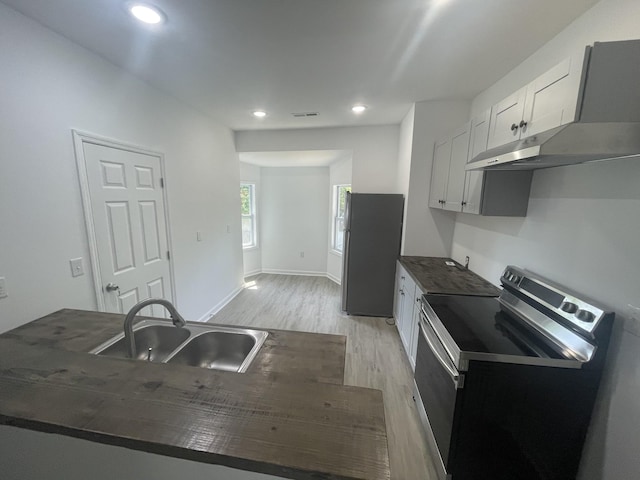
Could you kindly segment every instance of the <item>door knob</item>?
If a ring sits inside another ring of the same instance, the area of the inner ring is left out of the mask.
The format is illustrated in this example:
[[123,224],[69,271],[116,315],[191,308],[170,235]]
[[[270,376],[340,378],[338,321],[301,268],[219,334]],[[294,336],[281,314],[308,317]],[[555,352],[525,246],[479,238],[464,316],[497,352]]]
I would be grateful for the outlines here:
[[511,126],[511,131],[515,131],[520,127],[515,123],[513,123]]
[[519,125],[520,128],[525,128],[527,126],[527,122],[523,120],[522,120]]
[[115,284],[110,282],[105,286],[105,290],[108,292],[112,292],[117,291],[119,292],[119,286]]

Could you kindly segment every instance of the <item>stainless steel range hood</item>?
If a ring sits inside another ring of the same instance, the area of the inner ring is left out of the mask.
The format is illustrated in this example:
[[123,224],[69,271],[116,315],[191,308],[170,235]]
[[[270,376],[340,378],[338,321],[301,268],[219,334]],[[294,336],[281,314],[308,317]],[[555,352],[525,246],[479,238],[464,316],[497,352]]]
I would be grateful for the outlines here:
[[516,170],[529,170],[567,165],[599,160],[603,160],[640,155],[640,122],[618,123],[613,122],[599,123],[584,123],[576,122],[555,128],[539,134],[486,151],[474,158],[467,166],[467,170],[489,169]]
[[466,170],[529,170],[626,157],[640,157],[640,39],[631,41],[596,43],[593,47],[587,47],[583,72],[581,93],[578,97],[577,121],[488,150],[478,155],[466,166]]

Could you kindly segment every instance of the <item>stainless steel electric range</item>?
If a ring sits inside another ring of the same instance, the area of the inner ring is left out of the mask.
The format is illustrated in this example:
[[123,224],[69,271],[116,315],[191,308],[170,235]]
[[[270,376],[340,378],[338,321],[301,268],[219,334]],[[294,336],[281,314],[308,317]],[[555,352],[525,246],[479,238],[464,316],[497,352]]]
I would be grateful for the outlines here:
[[415,374],[414,395],[440,477],[444,479],[567,480],[575,477],[597,392],[610,335],[614,315],[595,302],[526,270],[509,265],[501,277],[503,290],[499,298],[456,295],[423,295]]

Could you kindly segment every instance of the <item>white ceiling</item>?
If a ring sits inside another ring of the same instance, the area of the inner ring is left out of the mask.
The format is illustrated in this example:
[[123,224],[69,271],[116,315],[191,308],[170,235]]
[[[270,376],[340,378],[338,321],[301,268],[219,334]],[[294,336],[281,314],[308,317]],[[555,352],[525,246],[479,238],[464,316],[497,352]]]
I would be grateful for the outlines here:
[[351,156],[352,152],[348,150],[316,150],[312,151],[248,152],[240,152],[239,157],[240,161],[262,167],[321,167],[328,166],[337,161]]
[[[125,0],[2,0],[3,2],[235,130],[271,128],[295,128],[399,123],[414,100],[471,98],[499,79],[597,1],[593,0],[150,0],[166,13],[169,22],[160,29],[140,26],[124,9]],[[363,103],[371,107],[358,117],[349,108],[355,103]],[[291,112],[319,112],[318,118],[293,118]],[[268,117],[258,120],[250,114],[255,109],[266,109]]]

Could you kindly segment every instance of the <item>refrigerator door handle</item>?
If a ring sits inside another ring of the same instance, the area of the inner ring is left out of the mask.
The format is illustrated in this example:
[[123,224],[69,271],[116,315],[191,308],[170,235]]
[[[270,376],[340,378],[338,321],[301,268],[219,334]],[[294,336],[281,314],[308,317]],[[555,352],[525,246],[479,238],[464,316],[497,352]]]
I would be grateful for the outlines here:
[[343,254],[343,258],[342,285],[342,310],[345,311],[347,310],[347,295],[348,273],[350,234],[348,230],[344,230]]
[[351,207],[351,192],[346,192],[345,207],[344,225],[343,226],[344,231],[346,232],[350,231],[351,225],[351,211],[350,213]]

